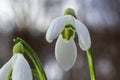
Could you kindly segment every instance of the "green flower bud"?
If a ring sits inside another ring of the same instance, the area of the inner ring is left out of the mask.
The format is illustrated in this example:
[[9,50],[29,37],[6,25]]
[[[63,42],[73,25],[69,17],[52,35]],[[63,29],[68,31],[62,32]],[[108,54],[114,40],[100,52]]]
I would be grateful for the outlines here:
[[24,53],[24,48],[21,42],[19,42],[15,44],[13,48],[13,54],[20,53],[24,54],[22,53]]
[[75,11],[71,8],[67,8],[66,10],[65,8],[64,15],[71,15],[75,18],[77,18],[75,14]]

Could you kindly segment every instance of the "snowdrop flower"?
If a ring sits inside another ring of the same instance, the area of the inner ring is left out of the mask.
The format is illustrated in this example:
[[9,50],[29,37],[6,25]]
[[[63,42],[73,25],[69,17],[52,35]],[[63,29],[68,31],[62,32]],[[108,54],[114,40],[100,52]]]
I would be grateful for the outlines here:
[[67,70],[71,69],[75,62],[77,57],[77,50],[76,45],[74,41],[75,33],[77,33],[78,37],[79,44],[82,50],[87,50],[89,49],[91,45],[91,41],[88,29],[86,27],[83,23],[76,19],[76,17],[74,11],[72,9],[68,9],[67,13],[64,13],[67,15],[60,17],[59,17],[52,21],[52,23],[50,25],[46,34],[46,39],[48,42],[52,42],[56,37],[58,37],[55,48],[55,56],[58,63],[61,67],[63,69],[66,71],[69,71]]
[[0,69],[0,80],[33,80],[32,77],[32,75],[30,67],[28,63],[24,57],[23,54],[16,53],[18,54],[14,54],[10,60]]
[[33,80],[32,73],[30,66],[25,58],[22,53],[24,53],[24,49],[22,44],[20,42],[16,44],[13,48],[13,55],[11,59],[4,65],[3,66],[0,70],[0,80]]

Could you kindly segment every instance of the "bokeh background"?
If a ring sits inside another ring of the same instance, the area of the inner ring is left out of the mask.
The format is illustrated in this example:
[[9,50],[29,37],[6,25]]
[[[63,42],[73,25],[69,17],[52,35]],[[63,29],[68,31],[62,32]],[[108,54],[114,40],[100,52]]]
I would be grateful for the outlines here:
[[[95,61],[95,67],[97,76],[97,80],[120,80],[120,27],[120,0],[0,0],[0,68],[4,64],[11,58],[12,54],[12,49],[14,44],[13,41],[14,38],[19,37],[23,39],[28,42],[38,55],[41,62],[44,67],[46,73],[48,78],[48,80],[90,80],[89,71],[87,60],[85,52],[81,50],[78,44],[78,39],[76,36],[75,40],[77,47],[78,55],[77,60],[75,64],[71,70],[67,72],[65,72],[59,67],[57,63],[54,54],[54,50],[56,41],[55,39],[52,43],[48,43],[45,38],[45,35],[51,21],[57,17],[62,16],[65,8],[70,7],[74,9],[79,20],[83,22],[88,28],[90,32],[92,43],[93,54]],[[31,67],[34,68],[34,67],[30,60]]]

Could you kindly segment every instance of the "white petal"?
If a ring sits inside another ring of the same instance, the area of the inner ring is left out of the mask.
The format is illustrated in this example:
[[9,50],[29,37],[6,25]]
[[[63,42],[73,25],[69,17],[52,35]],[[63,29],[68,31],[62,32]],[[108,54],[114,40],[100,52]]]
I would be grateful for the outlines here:
[[17,58],[15,63],[13,67],[12,80],[33,80],[32,75],[32,73],[30,67],[28,63],[22,54],[18,54],[18,58]]
[[70,15],[66,15],[66,24],[72,24],[70,25],[75,26],[75,21],[74,20],[75,18],[74,17]]
[[8,75],[11,69],[11,60],[7,62],[0,70],[0,80],[8,80]]
[[65,16],[59,17],[52,21],[52,23],[50,25],[46,34],[46,39],[48,42],[52,42],[58,35],[60,35],[65,26],[65,25],[70,24],[72,24],[74,27],[74,18],[72,16],[68,15],[69,16]]
[[8,80],[8,75],[12,68],[12,61],[16,59],[17,56],[15,55],[3,66],[0,70],[0,80]]
[[56,43],[55,50],[55,56],[58,63],[61,67],[63,70],[68,71],[70,69],[71,69],[75,62],[77,57],[77,49],[75,43],[73,39],[68,42],[66,42],[62,39],[62,35],[61,37],[60,35]]
[[84,24],[77,20],[75,20],[76,27],[75,25],[78,36],[79,40],[79,44],[82,50],[88,50],[89,49],[91,45],[91,41],[89,32],[87,28]]

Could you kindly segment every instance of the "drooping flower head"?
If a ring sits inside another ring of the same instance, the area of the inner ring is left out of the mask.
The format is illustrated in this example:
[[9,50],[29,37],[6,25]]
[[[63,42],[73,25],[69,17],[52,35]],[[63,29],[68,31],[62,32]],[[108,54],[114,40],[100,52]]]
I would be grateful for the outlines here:
[[[33,80],[32,76],[32,72],[30,66],[27,61],[23,55],[24,51],[23,53],[23,50],[21,46],[23,46],[19,43],[15,45],[14,49],[13,53],[14,51],[14,54],[10,60],[0,69],[0,80]],[[17,53],[17,52],[21,52],[22,53]]]
[[66,71],[72,68],[72,67],[76,60],[77,56],[77,52],[76,45],[74,41],[75,33],[77,33],[78,37],[79,44],[82,50],[87,50],[89,49],[91,45],[91,41],[88,29],[87,28],[82,22],[76,19],[76,16],[74,10],[70,8],[69,8],[67,9],[66,9],[64,14],[65,14],[64,16],[60,17],[57,18],[52,21],[50,25],[46,34],[46,39],[48,42],[52,42],[54,39],[58,37],[55,48],[55,56],[58,63],[62,68]]

